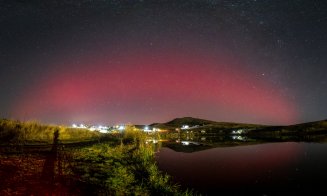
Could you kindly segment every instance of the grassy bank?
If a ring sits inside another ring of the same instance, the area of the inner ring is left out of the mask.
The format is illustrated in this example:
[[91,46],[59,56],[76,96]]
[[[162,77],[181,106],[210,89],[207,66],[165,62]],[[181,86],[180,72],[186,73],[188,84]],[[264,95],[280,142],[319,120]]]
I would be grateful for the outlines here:
[[72,170],[73,175],[79,176],[80,181],[85,185],[85,190],[82,191],[90,194],[105,195],[192,195],[192,193],[187,191],[183,193],[178,186],[172,183],[170,177],[164,174],[159,171],[154,159],[154,152],[152,144],[145,144],[146,135],[132,127],[128,127],[119,142],[107,144],[109,143],[98,144],[80,149],[75,150],[71,152],[72,162],[73,165]]
[[[3,155],[0,155],[0,173],[4,176],[2,184],[0,186],[0,194],[9,195],[14,192],[24,195],[24,194],[43,195],[49,194],[60,195],[192,195],[192,192],[186,191],[182,191],[179,186],[173,183],[169,176],[159,171],[154,158],[154,144],[146,142],[148,135],[132,126],[127,126],[123,133],[114,135],[93,132],[83,129],[70,129],[65,127],[45,125],[33,122],[22,122],[7,120],[0,120],[0,143],[3,147]],[[39,144],[22,150],[16,151],[12,149],[23,144]],[[44,148],[41,154],[40,148],[43,146],[51,146],[48,148]],[[102,137],[106,137],[106,140],[98,140]],[[10,172],[5,168],[13,168]],[[97,142],[84,142],[93,140]],[[29,167],[32,165],[36,167]]]
[[35,122],[23,122],[11,120],[0,120],[0,144],[29,144],[46,143],[50,144],[53,142],[56,132],[58,139],[62,142],[78,142],[90,140],[95,140],[100,138],[105,135],[95,131],[94,132],[84,129],[74,129],[67,127],[63,126],[45,125]]

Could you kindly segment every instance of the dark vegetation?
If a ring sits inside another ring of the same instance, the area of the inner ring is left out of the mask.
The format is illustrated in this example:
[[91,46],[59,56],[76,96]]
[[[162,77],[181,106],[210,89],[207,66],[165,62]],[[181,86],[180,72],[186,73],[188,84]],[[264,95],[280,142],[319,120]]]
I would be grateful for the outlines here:
[[74,129],[67,127],[63,126],[45,125],[40,124],[36,122],[24,122],[24,123],[17,121],[3,119],[5,120],[0,120],[0,145],[6,145],[10,144],[14,145],[23,144],[52,144],[54,137],[54,132],[58,131],[59,135],[59,139],[62,143],[77,142],[96,140],[106,136],[98,132],[92,132],[85,129]]
[[[31,195],[128,195],[191,195],[194,193],[187,191],[182,191],[180,187],[172,183],[171,178],[159,171],[154,159],[154,152],[158,145],[150,141],[169,140],[162,145],[181,152],[193,152],[216,147],[258,144],[258,143],[282,141],[304,141],[327,142],[327,120],[288,126],[270,126],[230,123],[223,123],[187,117],[176,119],[166,123],[157,123],[150,126],[162,129],[166,127],[168,131],[148,134],[141,131],[134,126],[127,126],[123,133],[105,134],[95,131],[91,132],[86,129],[72,129],[64,126],[44,125],[34,122],[22,122],[10,120],[0,120],[0,195],[26,194]],[[181,131],[180,127],[186,124],[194,128]],[[232,134],[231,130],[246,130],[240,134]],[[181,144],[183,140],[192,141],[187,145]]]
[[[169,176],[159,171],[154,158],[154,150],[155,144],[146,142],[148,136],[133,126],[127,126],[125,131],[120,134],[102,134],[98,132],[91,132],[85,129],[72,129],[64,127],[43,125],[33,122],[23,123],[16,121],[6,120],[2,120],[0,126],[0,141],[1,146],[0,163],[0,195],[192,195],[191,191],[182,191],[179,186],[173,183]],[[19,145],[21,148],[14,148]]]
[[145,145],[136,137],[132,138],[124,138],[125,141],[134,141],[123,144],[113,146],[103,143],[75,150],[71,153],[74,158],[73,162],[74,166],[72,172],[78,176],[80,176],[81,182],[86,185],[87,189],[83,190],[84,193],[88,194],[96,193],[99,195],[191,195],[191,192],[181,192],[179,186],[172,183],[169,176],[164,174],[159,171],[154,159],[154,152],[151,145]]
[[327,120],[324,120],[320,121],[310,122],[306,123],[293,125],[287,126],[273,126],[267,127],[264,129],[258,129],[253,131],[253,133],[258,134],[256,133],[267,134],[294,134],[298,135],[315,134],[323,134],[327,133]]

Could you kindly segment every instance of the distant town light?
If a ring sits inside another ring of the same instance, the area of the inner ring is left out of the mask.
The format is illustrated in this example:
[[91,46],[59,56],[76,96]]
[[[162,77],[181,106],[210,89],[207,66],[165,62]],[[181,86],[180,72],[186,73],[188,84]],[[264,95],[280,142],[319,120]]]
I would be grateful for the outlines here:
[[97,130],[96,129],[95,127],[92,127],[88,130],[93,131]]
[[108,131],[104,129],[100,129],[99,132],[103,133],[107,133]]
[[162,130],[158,128],[153,128],[152,131],[155,132],[160,132]]
[[79,124],[81,125],[77,128],[87,128],[86,125],[82,124]]
[[72,128],[87,128],[87,126],[83,124],[78,125],[74,123],[73,125],[72,123]]
[[152,130],[147,126],[145,126],[143,130],[146,132],[152,132],[154,130]]

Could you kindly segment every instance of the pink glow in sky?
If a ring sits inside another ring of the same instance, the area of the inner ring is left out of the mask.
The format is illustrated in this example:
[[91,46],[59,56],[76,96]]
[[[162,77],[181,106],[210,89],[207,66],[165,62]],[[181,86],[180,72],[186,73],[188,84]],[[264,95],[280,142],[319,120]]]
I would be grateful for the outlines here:
[[141,123],[164,122],[176,117],[189,116],[211,119],[210,120],[271,124],[290,124],[296,122],[297,114],[294,103],[281,93],[280,89],[267,81],[262,77],[241,68],[242,63],[229,57],[210,56],[172,51],[161,54],[149,55],[143,51],[126,54],[118,57],[95,55],[76,60],[66,60],[55,66],[60,68],[51,70],[40,79],[37,85],[31,86],[27,89],[24,99],[21,99],[14,110],[15,115],[24,120],[33,119],[49,122],[61,119],[62,123],[80,122],[95,123],[117,123],[122,122]]

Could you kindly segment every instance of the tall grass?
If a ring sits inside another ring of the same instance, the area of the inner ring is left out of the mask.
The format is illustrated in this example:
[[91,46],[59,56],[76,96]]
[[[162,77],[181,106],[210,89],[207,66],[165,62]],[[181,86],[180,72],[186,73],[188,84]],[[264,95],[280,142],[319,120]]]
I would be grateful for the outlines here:
[[37,142],[44,143],[52,143],[54,138],[54,134],[57,130],[59,134],[59,140],[64,141],[79,141],[95,139],[99,138],[102,134],[98,132],[92,132],[88,130],[84,129],[72,129],[64,126],[44,125],[34,121],[30,122],[23,122],[11,120],[0,120],[0,139],[1,143],[19,144],[24,143],[33,143]]
[[122,134],[123,143],[126,144],[134,144],[138,147],[139,147],[146,143],[145,142],[147,137],[147,134],[142,131],[141,131],[134,126],[132,125],[127,125],[126,124],[125,129]]
[[132,126],[128,126],[122,134],[122,141],[120,145],[112,145],[103,143],[94,145],[90,147],[85,147],[81,149],[74,149],[72,153],[72,161],[73,165],[72,170],[75,175],[79,176],[82,182],[89,188],[83,191],[95,193],[98,195],[192,195],[192,192],[185,191],[183,192],[178,185],[174,184],[169,176],[159,171],[154,158],[153,144],[145,144],[146,134]]

